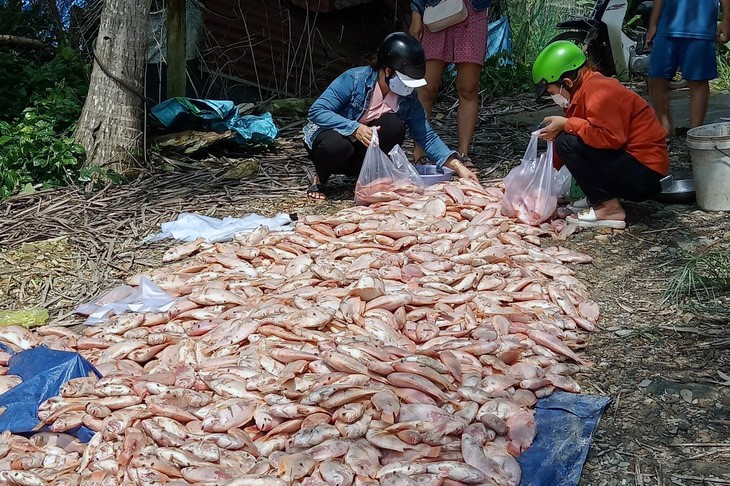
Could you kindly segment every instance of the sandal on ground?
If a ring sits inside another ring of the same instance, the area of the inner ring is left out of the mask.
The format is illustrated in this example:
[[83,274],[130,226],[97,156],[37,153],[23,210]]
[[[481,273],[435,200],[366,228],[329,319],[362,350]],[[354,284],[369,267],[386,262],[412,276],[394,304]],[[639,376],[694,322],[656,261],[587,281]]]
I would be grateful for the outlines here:
[[575,201],[568,205],[568,207],[575,210],[579,210],[586,209],[591,207],[591,204],[588,202],[587,197],[585,197],[576,201]]
[[307,196],[311,199],[321,201],[328,199],[325,192],[325,186],[322,184],[317,184],[313,183],[307,190]]
[[432,164],[428,156],[424,155],[424,156],[418,158],[414,163],[414,165],[427,165]]
[[565,220],[569,223],[580,227],[593,228],[598,228],[602,227],[616,229],[624,229],[626,225],[625,221],[617,220],[601,220],[597,219],[596,214],[593,208],[587,208],[575,214],[575,216],[568,216]]

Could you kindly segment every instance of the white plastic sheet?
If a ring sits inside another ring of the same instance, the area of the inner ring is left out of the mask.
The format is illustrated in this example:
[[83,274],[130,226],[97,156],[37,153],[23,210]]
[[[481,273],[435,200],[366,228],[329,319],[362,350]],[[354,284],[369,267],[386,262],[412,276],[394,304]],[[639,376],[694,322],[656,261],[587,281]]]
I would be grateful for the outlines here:
[[140,286],[136,288],[128,285],[122,285],[113,289],[92,302],[80,305],[74,313],[88,316],[84,324],[91,325],[103,322],[113,315],[118,315],[127,312],[164,312],[170,309],[176,299],[170,296],[148,278],[142,277],[140,281]]
[[145,241],[150,242],[168,238],[173,238],[185,241],[193,241],[202,237],[207,241],[213,243],[232,240],[235,234],[252,231],[261,226],[266,226],[272,231],[293,230],[292,220],[290,215],[283,213],[277,214],[274,218],[269,218],[253,213],[241,218],[228,217],[221,219],[190,213],[181,213],[175,221],[162,223],[161,228],[162,232],[147,238]]

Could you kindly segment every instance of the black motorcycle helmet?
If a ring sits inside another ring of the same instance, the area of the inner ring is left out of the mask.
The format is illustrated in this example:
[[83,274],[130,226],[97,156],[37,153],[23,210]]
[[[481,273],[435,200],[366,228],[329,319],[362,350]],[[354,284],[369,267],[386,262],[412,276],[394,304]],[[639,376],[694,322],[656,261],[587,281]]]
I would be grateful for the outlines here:
[[378,67],[388,67],[408,76],[415,79],[420,79],[424,78],[426,69],[425,64],[425,53],[420,43],[412,36],[404,32],[395,32],[387,36],[378,50],[376,56],[376,63]]

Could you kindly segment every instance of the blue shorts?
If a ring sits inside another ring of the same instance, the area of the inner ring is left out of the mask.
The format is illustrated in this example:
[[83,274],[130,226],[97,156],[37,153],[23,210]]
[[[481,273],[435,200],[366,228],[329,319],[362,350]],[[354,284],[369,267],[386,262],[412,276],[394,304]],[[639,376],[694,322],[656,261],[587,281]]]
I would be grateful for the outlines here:
[[680,67],[683,79],[690,81],[702,81],[714,79],[718,76],[716,56],[716,42],[712,40],[686,38],[656,37],[653,43],[648,70],[648,76],[652,78],[667,79],[673,78],[678,68]]

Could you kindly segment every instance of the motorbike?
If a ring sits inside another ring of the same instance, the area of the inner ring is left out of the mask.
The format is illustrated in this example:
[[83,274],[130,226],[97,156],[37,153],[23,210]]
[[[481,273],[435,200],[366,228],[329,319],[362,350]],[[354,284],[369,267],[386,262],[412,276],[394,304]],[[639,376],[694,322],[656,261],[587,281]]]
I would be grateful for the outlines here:
[[[589,16],[576,16],[566,21],[558,23],[556,27],[562,31],[550,41],[568,40],[580,46],[586,55],[598,68],[601,73],[608,76],[615,76],[622,81],[629,81],[637,76],[647,79],[649,57],[651,50],[645,41],[653,5],[653,1],[644,1],[637,7],[637,15],[626,23],[625,19],[628,8],[628,0],[597,0]],[[678,75],[670,83],[670,89],[679,89],[685,87],[687,83]]]

